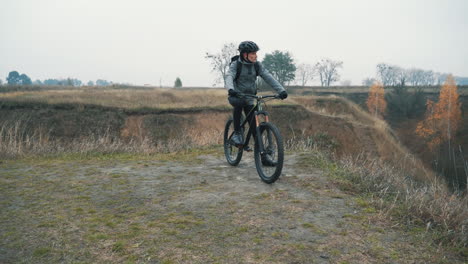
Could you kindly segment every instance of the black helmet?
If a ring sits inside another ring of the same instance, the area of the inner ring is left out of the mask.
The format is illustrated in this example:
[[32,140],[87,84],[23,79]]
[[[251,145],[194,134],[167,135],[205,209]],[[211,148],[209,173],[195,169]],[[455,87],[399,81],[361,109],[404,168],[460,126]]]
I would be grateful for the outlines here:
[[251,52],[255,52],[259,50],[259,48],[256,43],[255,43],[251,41],[245,41],[241,42],[238,49],[240,53],[244,53],[245,52],[249,53]]

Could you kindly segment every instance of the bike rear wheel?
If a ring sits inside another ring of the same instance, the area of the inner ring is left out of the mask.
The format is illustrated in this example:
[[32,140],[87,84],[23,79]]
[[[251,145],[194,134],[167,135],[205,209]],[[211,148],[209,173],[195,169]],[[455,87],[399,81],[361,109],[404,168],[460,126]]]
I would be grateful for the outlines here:
[[[284,152],[283,141],[279,131],[277,127],[270,123],[265,122],[260,124],[260,135],[256,135],[255,150],[254,155],[256,168],[259,175],[262,181],[269,184],[275,182],[280,176],[282,171],[284,159]],[[263,144],[263,149],[260,149],[259,139]]]
[[243,151],[243,147],[239,148],[232,144],[231,139],[232,136],[234,131],[234,123],[232,118],[230,118],[226,123],[225,127],[224,136],[224,152],[228,163],[233,166],[237,166],[241,160],[242,159]]

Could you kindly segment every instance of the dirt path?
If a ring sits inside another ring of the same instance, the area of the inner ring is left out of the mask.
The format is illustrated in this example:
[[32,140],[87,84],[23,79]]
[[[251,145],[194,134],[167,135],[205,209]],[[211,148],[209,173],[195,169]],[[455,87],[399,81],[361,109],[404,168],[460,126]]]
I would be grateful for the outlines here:
[[239,263],[454,263],[453,259],[446,259],[442,253],[428,245],[420,235],[398,229],[376,217],[378,213],[363,200],[342,192],[321,171],[300,162],[310,153],[288,154],[284,171],[279,181],[271,185],[262,183],[256,173],[252,154],[246,154],[238,167],[230,167],[220,154],[209,151],[196,156],[151,158],[123,157],[101,160],[43,160],[7,162],[0,163],[0,196],[1,200],[0,231],[0,263]]

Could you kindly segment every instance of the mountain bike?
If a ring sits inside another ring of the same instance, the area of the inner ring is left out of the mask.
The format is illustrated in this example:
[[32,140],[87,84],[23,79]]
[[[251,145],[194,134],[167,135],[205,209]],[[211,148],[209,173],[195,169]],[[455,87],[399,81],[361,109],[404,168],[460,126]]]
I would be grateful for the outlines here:
[[248,118],[242,118],[241,123],[242,134],[244,134],[245,125],[254,123],[254,127],[250,126],[247,133],[244,137],[243,144],[235,145],[231,139],[234,133],[234,126],[233,117],[230,117],[225,124],[224,139],[224,152],[228,163],[233,166],[237,166],[241,160],[244,150],[248,145],[254,129],[256,131],[255,135],[254,156],[256,168],[261,180],[268,184],[275,182],[280,176],[282,171],[284,158],[284,151],[283,140],[278,128],[269,121],[269,117],[267,112],[263,111],[263,107],[268,100],[281,99],[276,95],[267,95],[261,96],[244,94],[238,97],[253,98],[256,100],[255,106],[250,113],[248,113],[247,117],[251,116],[251,119],[255,119],[255,122],[251,122]]

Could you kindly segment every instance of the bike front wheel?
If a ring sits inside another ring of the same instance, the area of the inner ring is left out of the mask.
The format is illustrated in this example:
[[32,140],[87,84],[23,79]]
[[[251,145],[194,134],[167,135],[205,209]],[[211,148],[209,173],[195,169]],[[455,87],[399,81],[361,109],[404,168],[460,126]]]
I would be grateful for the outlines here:
[[228,163],[233,166],[237,166],[241,160],[242,158],[243,152],[243,148],[239,148],[235,146],[231,140],[231,138],[234,132],[234,125],[233,120],[231,117],[226,123],[225,127],[224,136],[224,152]]
[[[280,176],[282,171],[284,158],[284,150],[283,141],[279,131],[277,127],[270,123],[265,122],[260,124],[259,131],[260,129],[260,134],[256,136],[255,148],[254,155],[256,168],[259,175],[262,181],[269,184],[275,182]],[[262,144],[258,143],[261,139]]]

